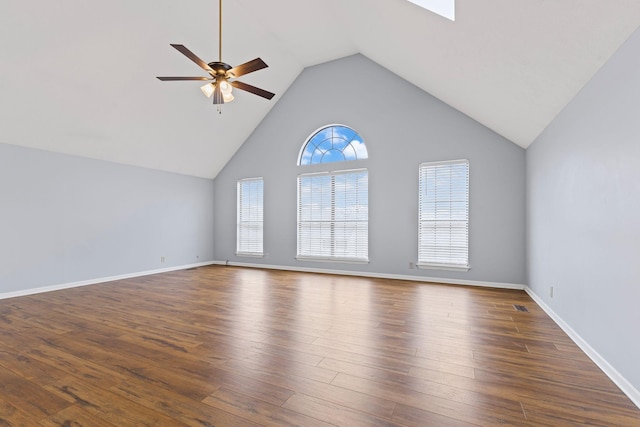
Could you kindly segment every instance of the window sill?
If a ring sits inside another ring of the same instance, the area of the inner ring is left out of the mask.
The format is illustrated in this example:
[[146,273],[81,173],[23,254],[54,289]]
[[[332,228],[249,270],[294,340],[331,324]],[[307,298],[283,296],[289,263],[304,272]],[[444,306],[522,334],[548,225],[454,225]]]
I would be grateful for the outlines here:
[[419,263],[415,265],[420,269],[442,270],[451,271],[469,271],[471,266],[466,266],[447,264],[435,264]]
[[366,259],[358,259],[336,258],[319,257],[303,256],[296,256],[296,260],[301,261],[307,261],[328,262],[339,263],[362,264],[368,264],[370,260]]

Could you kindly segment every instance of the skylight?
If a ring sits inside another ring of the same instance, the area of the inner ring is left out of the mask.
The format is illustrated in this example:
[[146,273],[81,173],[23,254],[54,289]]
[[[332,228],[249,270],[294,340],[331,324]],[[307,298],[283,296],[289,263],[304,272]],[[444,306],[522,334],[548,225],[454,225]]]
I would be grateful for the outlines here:
[[408,0],[417,5],[437,14],[453,21],[455,21],[455,0]]

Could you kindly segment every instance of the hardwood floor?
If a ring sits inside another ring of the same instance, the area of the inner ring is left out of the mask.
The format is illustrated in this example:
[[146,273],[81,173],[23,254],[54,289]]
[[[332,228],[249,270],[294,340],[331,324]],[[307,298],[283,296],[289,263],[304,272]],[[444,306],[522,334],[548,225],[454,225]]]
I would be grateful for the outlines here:
[[[306,426],[464,426],[483,425],[554,426],[573,425],[640,426],[640,410],[603,374],[524,292],[440,285],[388,280],[212,266],[0,301],[0,426]],[[513,304],[526,306],[528,313],[515,311]]]

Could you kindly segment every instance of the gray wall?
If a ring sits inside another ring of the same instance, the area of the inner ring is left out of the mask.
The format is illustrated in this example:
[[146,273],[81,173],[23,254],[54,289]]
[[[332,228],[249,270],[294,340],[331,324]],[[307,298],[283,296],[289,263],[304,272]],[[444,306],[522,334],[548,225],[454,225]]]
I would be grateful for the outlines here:
[[[0,294],[139,272],[213,260],[213,181],[204,179],[52,153],[44,151],[0,144]],[[165,263],[160,262],[160,256],[165,256]]]
[[[218,260],[286,266],[405,275],[515,284],[525,284],[525,155],[524,150],[362,56],[356,55],[305,69],[215,180],[215,253]],[[369,259],[369,265],[319,262],[301,262],[296,260],[296,176],[311,169],[296,166],[299,150],[309,135],[322,126],[336,123],[353,127],[363,137],[369,152],[369,160],[333,165],[338,169],[366,166],[369,171]],[[470,272],[409,269],[409,263],[417,260],[417,223],[418,165],[422,162],[458,159],[470,160]],[[264,176],[265,259],[235,257],[236,231],[236,183],[237,179]]]
[[[640,34],[637,30],[632,36],[532,145],[527,151],[527,184],[528,283],[532,290],[638,390],[640,390],[640,312],[638,305],[640,298],[640,122],[638,115],[640,107]],[[554,298],[550,297],[549,286],[554,286]]]

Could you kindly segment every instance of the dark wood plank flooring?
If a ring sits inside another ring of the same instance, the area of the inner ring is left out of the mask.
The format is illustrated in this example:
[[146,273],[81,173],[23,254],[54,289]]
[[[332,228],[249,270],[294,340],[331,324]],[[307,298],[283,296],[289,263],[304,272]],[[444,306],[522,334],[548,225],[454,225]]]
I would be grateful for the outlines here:
[[[479,425],[556,426],[573,425],[640,426],[640,411],[524,292],[365,278],[211,266],[11,299],[0,300],[0,426],[470,426]],[[528,313],[515,311],[513,304],[526,306]]]

